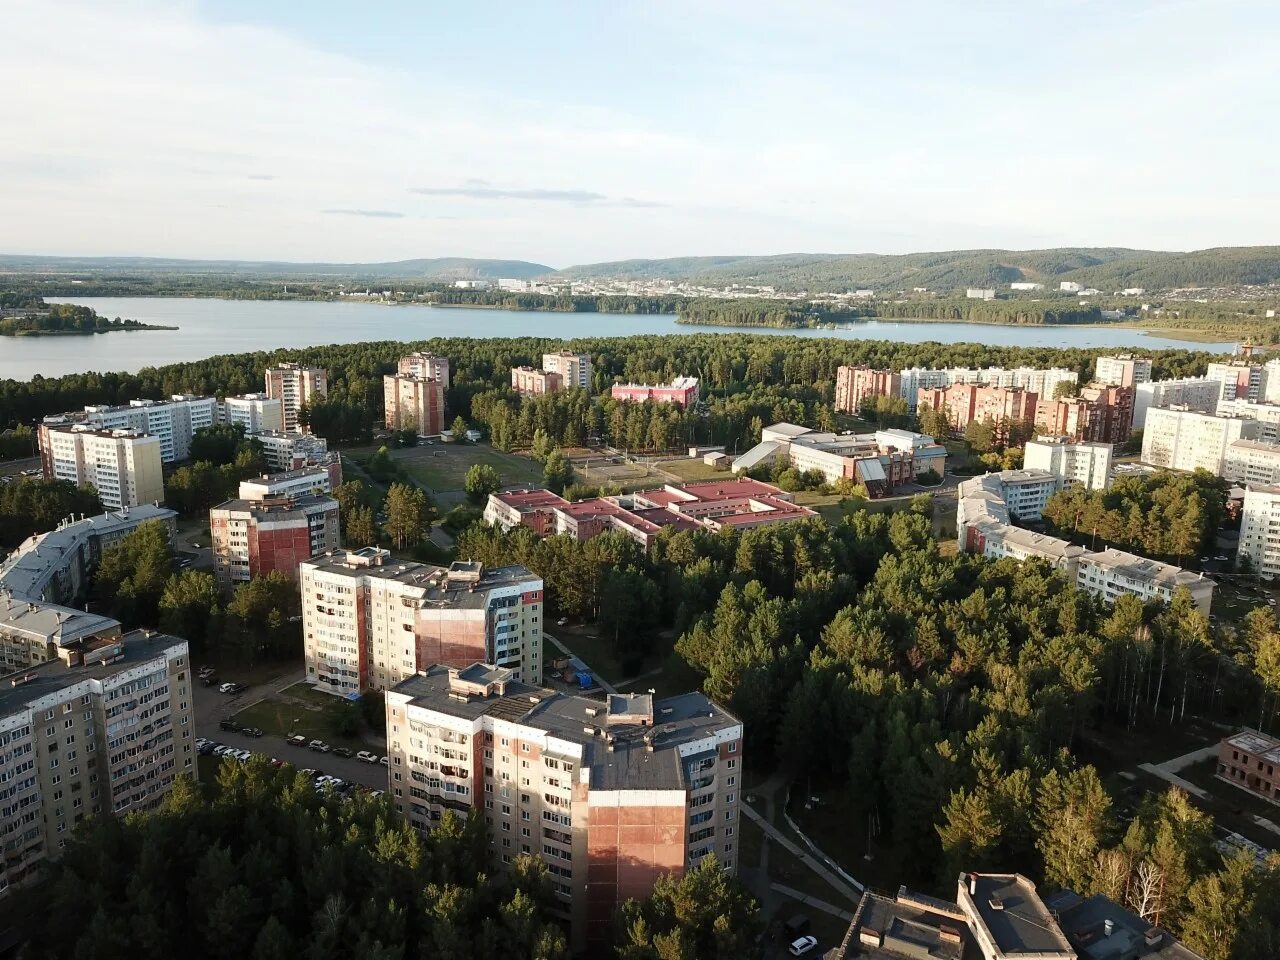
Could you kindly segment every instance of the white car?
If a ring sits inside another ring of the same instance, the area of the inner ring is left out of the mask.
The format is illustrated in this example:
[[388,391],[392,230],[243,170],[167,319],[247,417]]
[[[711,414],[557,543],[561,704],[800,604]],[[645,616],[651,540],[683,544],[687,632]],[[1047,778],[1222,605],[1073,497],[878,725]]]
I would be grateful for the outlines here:
[[817,946],[818,941],[813,935],[807,935],[797,939],[790,944],[789,953],[793,956],[798,957],[806,954]]
[[376,764],[380,761],[377,755],[368,751],[359,751],[356,755],[357,759],[370,764]]

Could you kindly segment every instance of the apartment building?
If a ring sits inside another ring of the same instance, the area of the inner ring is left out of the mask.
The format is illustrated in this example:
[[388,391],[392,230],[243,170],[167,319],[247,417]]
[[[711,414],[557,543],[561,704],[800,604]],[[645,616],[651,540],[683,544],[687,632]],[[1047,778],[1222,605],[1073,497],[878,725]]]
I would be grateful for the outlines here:
[[300,564],[314,556],[338,549],[340,544],[339,503],[326,495],[275,496],[257,500],[239,499],[227,501],[210,509],[209,518],[214,570],[220,586],[226,589],[276,570],[296,580]]
[[1240,439],[1253,439],[1261,432],[1257,421],[1194,412],[1180,408],[1154,408],[1149,410],[1143,434],[1141,461],[1155,466],[1186,471],[1204,469],[1221,476],[1229,445]]
[[1237,361],[1230,362],[1212,362],[1207,365],[1206,379],[1222,383],[1222,400],[1245,400],[1251,402],[1262,401],[1265,390],[1265,371],[1263,365]]
[[239,396],[230,396],[218,401],[218,423],[241,424],[246,434],[255,434],[265,432],[282,432],[285,427],[283,401],[278,398],[273,398],[264,393],[251,393]]
[[1170,603],[1177,588],[1187,588],[1198,609],[1207,616],[1210,611],[1215,582],[1198,573],[1115,549],[1108,549],[1101,552],[1087,552],[1080,557],[1077,567],[1077,587],[1099,595],[1112,602],[1122,593],[1134,594],[1145,602],[1154,601]]
[[115,510],[163,500],[161,445],[158,437],[126,429],[96,429],[82,423],[63,426],[42,424],[40,430],[41,458],[45,479],[67,480],[77,485],[93,485],[104,507]]
[[1258,422],[1258,434],[1254,439],[1270,442],[1280,442],[1280,404],[1251,402],[1243,399],[1231,400],[1224,399],[1219,403],[1216,413],[1221,416],[1244,418]]
[[61,649],[75,644],[87,637],[120,634],[121,625],[114,619],[84,611],[14,594],[6,587],[0,587],[0,674],[37,665],[57,658]]
[[251,437],[262,445],[264,460],[271,471],[289,471],[312,465],[339,463],[338,453],[329,453],[325,438],[312,435],[274,431],[254,432]]
[[1134,387],[1089,385],[1080,389],[1077,396],[1038,401],[1034,425],[1044,433],[1068,437],[1076,441],[1103,442],[1115,444],[1127,441],[1131,432],[1134,406]]
[[593,369],[590,354],[567,351],[542,354],[542,370],[559,375],[565,388],[579,388],[590,391],[592,387]]
[[650,400],[662,404],[673,404],[685,409],[697,402],[699,395],[699,379],[694,377],[682,376],[674,379],[669,385],[621,384],[614,384],[611,389],[611,398],[624,402],[643,402]]
[[404,377],[432,380],[441,384],[444,389],[448,389],[451,381],[450,360],[420,351],[400,357],[397,366],[397,375]]
[[415,430],[419,436],[439,436],[445,427],[445,385],[442,381],[410,375],[385,375],[384,380],[384,420],[388,429],[401,430]]
[[495,865],[504,866],[523,854],[540,858],[549,868],[558,916],[569,922],[571,945],[576,952],[608,949],[616,907],[627,899],[646,897],[660,874],[691,869],[713,852],[727,873],[736,873],[744,730],[740,721],[699,692],[655,701],[650,694],[613,694],[603,701],[568,695],[517,681],[509,670],[476,662],[462,667],[431,666],[401,681],[386,694],[387,737],[393,801],[417,829],[428,832],[445,811],[483,811]]
[[1280,485],[1280,443],[1244,439],[1231,442],[1227,447],[1222,464],[1221,477],[1235,483],[1267,486]]
[[1039,369],[1026,367],[1010,368],[960,368],[928,369],[916,367],[903,369],[899,374],[901,395],[912,409],[916,407],[920,389],[940,389],[956,384],[969,384],[1010,389],[1017,388],[1036,394],[1039,399],[1054,398],[1061,383],[1070,384],[1074,391],[1079,376],[1075,371],[1058,368]]
[[956,433],[962,433],[972,423],[991,423],[995,429],[997,443],[1007,442],[1011,423],[1034,423],[1038,398],[1037,394],[1017,387],[1010,388],[958,383],[944,388],[921,388],[917,398],[917,409],[946,409],[951,426]]
[[91,577],[105,551],[145,522],[160,521],[168,528],[171,539],[176,530],[176,511],[150,504],[143,505],[80,519],[68,518],[54,530],[29,537],[0,563],[0,589],[13,597],[55,604],[79,603],[87,592]]
[[1218,751],[1216,778],[1271,802],[1280,805],[1280,739],[1246,728],[1220,740]]
[[1256,486],[1246,490],[1242,505],[1240,533],[1237,551],[1237,568],[1247,560],[1254,572],[1269,580],[1280,574],[1280,486]]
[[1152,376],[1152,361],[1148,358],[1138,357],[1128,354],[1112,356],[1104,356],[1096,358],[1094,380],[1100,384],[1113,386],[1132,387],[1151,381]]
[[1046,471],[1055,477],[1058,489],[1076,486],[1082,486],[1090,490],[1103,490],[1109,487],[1111,480],[1112,443],[1074,442],[1067,437],[1041,436],[1024,444],[1024,469]]
[[1040,474],[1042,482],[1037,483],[1033,471],[1006,471],[965,480],[958,488],[957,513],[957,539],[960,550],[992,558],[1043,559],[1079,588],[1113,602],[1120,593],[1130,593],[1145,601],[1169,602],[1178,587],[1187,587],[1196,605],[1207,615],[1212,601],[1214,581],[1178,567],[1149,560],[1117,550],[1091,551],[1065,540],[1019,528],[1015,521],[1036,519],[1056,487],[1052,475]]
[[664,486],[658,489],[571,503],[547,490],[521,490],[491,494],[482,517],[487,523],[506,529],[524,525],[540,535],[566,534],[581,542],[608,531],[624,532],[647,549],[662,530],[669,527],[679,530],[703,528],[715,532],[726,529],[741,529],[816,517],[815,511],[794,504],[792,495],[775,486],[745,477],[726,481]]
[[559,391],[563,388],[563,380],[560,374],[527,366],[511,367],[511,388],[523,396],[538,396]]
[[0,684],[0,899],[16,888],[39,879],[44,863],[56,859],[77,825],[89,817],[154,809],[180,776],[196,778],[190,664],[185,640],[135,630],[123,636],[89,636],[61,648],[55,660],[14,673]]
[[1221,380],[1200,377],[1146,382],[1137,385],[1135,389],[1133,429],[1144,429],[1148,410],[1152,408],[1177,406],[1203,413],[1218,413],[1223,394],[1223,384]]
[[367,548],[315,557],[300,566],[304,643],[307,677],[320,690],[338,695],[388,689],[431,663],[463,667],[479,659],[509,669],[515,678],[538,682],[542,674],[542,632],[543,580],[521,566],[487,568],[477,563],[456,562],[448,568],[393,560],[387,550]]
[[799,470],[819,470],[833,483],[843,479],[863,484],[872,498],[889,495],[902,485],[914,482],[922,475],[932,471],[940,477],[945,475],[946,448],[927,435],[904,430],[888,429],[865,434],[823,432],[784,422],[763,429],[760,443],[733,461],[732,471],[739,473],[772,463],[785,462]]
[[304,427],[300,418],[301,410],[325,399],[328,391],[327,374],[326,369],[290,362],[284,362],[265,370],[265,390],[268,398],[281,400],[283,419],[283,431],[293,433],[310,433],[309,428]]
[[854,415],[859,414],[865,401],[878,396],[895,397],[900,396],[902,387],[901,375],[890,370],[878,370],[865,366],[841,366],[837,369],[834,410]]
[[341,470],[340,461],[336,459],[332,463],[304,467],[299,469],[264,475],[258,478],[241,481],[238,488],[238,497],[244,500],[257,501],[290,497],[329,494],[341,483]]

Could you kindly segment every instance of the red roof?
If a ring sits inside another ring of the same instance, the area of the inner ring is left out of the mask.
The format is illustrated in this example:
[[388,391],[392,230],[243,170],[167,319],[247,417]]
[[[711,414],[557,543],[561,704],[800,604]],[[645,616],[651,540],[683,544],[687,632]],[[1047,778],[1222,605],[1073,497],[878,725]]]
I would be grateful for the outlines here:
[[567,506],[569,502],[546,488],[537,490],[519,490],[503,492],[494,494],[495,498],[512,508],[524,511],[539,508],[554,508]]

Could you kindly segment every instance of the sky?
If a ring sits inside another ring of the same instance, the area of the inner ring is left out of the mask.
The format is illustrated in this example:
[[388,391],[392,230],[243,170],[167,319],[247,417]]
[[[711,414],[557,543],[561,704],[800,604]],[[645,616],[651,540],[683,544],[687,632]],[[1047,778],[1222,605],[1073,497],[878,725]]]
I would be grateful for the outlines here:
[[1280,242],[1280,56],[1280,5],[1271,0],[1136,0],[733,2],[338,2],[326,0],[0,0],[6,42],[0,61],[0,203],[3,253],[368,262],[442,256],[526,259],[554,266],[627,258],[800,252],[889,253],[983,247],[1120,246],[1178,250]]

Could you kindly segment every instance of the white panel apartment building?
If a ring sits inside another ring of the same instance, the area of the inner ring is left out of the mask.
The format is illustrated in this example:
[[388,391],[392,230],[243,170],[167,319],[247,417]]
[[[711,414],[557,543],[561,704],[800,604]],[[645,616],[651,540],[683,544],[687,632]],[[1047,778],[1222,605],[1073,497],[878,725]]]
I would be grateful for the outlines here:
[[592,384],[592,362],[589,354],[560,351],[562,352],[544,354],[542,358],[542,369],[548,373],[560,374],[564,388],[579,388],[590,391]]
[[1110,549],[1097,553],[1087,551],[1079,557],[1077,569],[1077,587],[1102,596],[1111,603],[1124,593],[1136,595],[1145,602],[1152,601],[1170,602],[1176,589],[1183,586],[1188,589],[1197,607],[1207,616],[1210,611],[1214,582],[1200,574],[1115,549]]
[[1143,435],[1142,461],[1155,466],[1186,471],[1203,469],[1220,476],[1229,444],[1237,440],[1256,438],[1260,432],[1258,421],[1200,413],[1179,409],[1149,409]]
[[11,676],[0,689],[0,886],[0,899],[16,888],[38,879],[46,861],[56,859],[78,824],[93,815],[122,814],[155,808],[180,776],[197,778],[189,655],[185,640],[136,630],[123,637],[89,638],[61,650],[58,659]]
[[321,368],[289,362],[265,369],[265,389],[268,397],[281,400],[285,432],[309,432],[304,430],[300,418],[301,409],[323,400],[328,392],[327,371]]
[[307,679],[322,691],[340,695],[389,688],[433,662],[460,667],[480,660],[508,668],[517,679],[540,680],[542,675],[542,627],[543,581],[523,567],[483,568],[480,564],[456,563],[449,568],[393,560],[385,549],[367,548],[312,558],[299,566]]
[[241,424],[246,434],[268,431],[279,432],[284,430],[283,400],[269,397],[264,393],[251,393],[240,396],[227,397],[218,403],[218,422],[223,423]]
[[1232,482],[1268,486],[1280,484],[1280,444],[1253,440],[1238,440],[1229,444],[1223,462],[1222,477]]
[[1202,377],[1146,382],[1137,385],[1135,393],[1133,429],[1143,429],[1148,409],[1154,408],[1178,406],[1202,413],[1218,413],[1223,391],[1223,381]]
[[1150,381],[1152,374],[1152,361],[1147,358],[1124,355],[1098,357],[1095,363],[1095,381],[1106,385],[1133,386]]
[[1266,371],[1262,365],[1236,361],[1231,362],[1212,362],[1208,364],[1206,374],[1207,379],[1220,381],[1223,385],[1223,400],[1242,399],[1257,403],[1263,399],[1266,387],[1265,380]]
[[308,465],[328,463],[331,456],[327,448],[327,442],[324,438],[311,435],[270,431],[252,433],[252,438],[262,444],[264,461],[272,471],[288,471],[302,468]]
[[121,406],[89,405],[80,413],[46,417],[43,423],[51,428],[79,424],[102,430],[129,430],[158,438],[161,460],[167,464],[189,459],[192,436],[196,430],[213,425],[217,414],[217,402],[214,398],[175,394],[169,401],[137,400]]
[[508,671],[478,663],[462,668],[431,667],[403,681],[385,695],[392,800],[415,828],[427,833],[446,811],[480,811],[485,819],[494,862],[506,866],[524,854],[542,860],[550,875],[555,913],[568,922],[574,952],[602,956],[608,949],[616,907],[627,899],[647,897],[660,874],[688,870],[713,853],[725,871],[736,873],[743,754],[741,722],[699,692],[654,701],[652,695],[614,694],[601,702],[515,681]]
[[1064,437],[1043,436],[1025,444],[1023,469],[1049,472],[1055,477],[1058,489],[1081,485],[1090,490],[1106,490],[1111,482],[1112,445],[1107,443],[1073,442]]
[[1280,404],[1251,402],[1243,399],[1232,400],[1224,399],[1219,403],[1217,413],[1221,416],[1238,417],[1258,421],[1258,434],[1254,439],[1272,442],[1280,441]]
[[66,480],[78,485],[92,484],[104,506],[114,510],[162,500],[164,496],[161,460],[161,444],[159,438],[126,430],[96,430],[83,424],[58,426],[41,424],[40,434],[42,463],[45,478]]
[[1280,486],[1268,486],[1248,489],[1244,496],[1237,560],[1237,565],[1248,559],[1254,571],[1266,579],[1274,579],[1280,572]]
[[1078,375],[1075,371],[1058,368],[1040,369],[1024,367],[1014,368],[960,368],[928,369],[916,367],[904,369],[900,372],[900,394],[912,410],[916,409],[919,389],[942,388],[959,383],[1023,389],[1035,393],[1042,399],[1051,399],[1062,382],[1076,387]]

